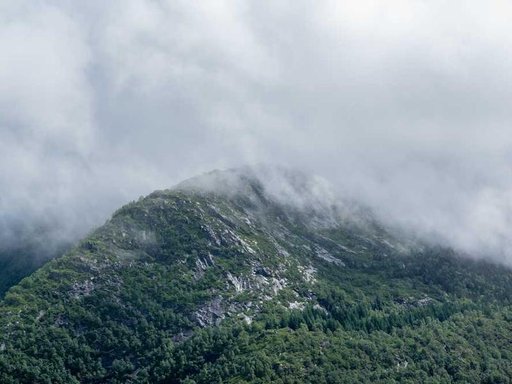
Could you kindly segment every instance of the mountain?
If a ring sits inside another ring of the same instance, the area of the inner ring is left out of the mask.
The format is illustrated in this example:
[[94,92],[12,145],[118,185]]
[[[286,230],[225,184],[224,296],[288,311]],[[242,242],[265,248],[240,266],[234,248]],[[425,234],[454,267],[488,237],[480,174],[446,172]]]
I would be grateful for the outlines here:
[[54,246],[46,247],[36,243],[22,239],[19,245],[0,248],[0,299],[4,297],[5,292],[11,287],[19,282],[23,278],[29,275],[40,267],[49,260],[63,253],[65,249],[69,247],[66,241]]
[[114,212],[113,217],[64,255],[49,262],[8,291],[0,306],[0,383],[349,383],[360,382],[449,383],[509,383],[512,376],[512,272],[503,267],[463,258],[452,250],[427,244],[382,225],[367,208],[346,201],[338,202],[321,181],[296,172],[243,169],[211,173],[187,181],[172,189],[155,192]]

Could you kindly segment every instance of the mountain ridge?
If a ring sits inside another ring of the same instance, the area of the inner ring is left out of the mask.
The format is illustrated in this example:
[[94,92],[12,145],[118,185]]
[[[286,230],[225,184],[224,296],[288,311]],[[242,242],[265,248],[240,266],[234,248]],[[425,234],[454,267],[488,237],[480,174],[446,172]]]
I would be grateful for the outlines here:
[[[213,173],[181,183],[173,189],[154,192],[117,210],[103,227],[98,228],[64,256],[51,261],[9,291],[0,306],[0,381],[7,383],[24,382],[114,383],[129,382],[205,383],[210,382],[349,382],[406,380],[472,382],[507,378],[512,372],[506,335],[512,332],[510,302],[512,276],[509,270],[484,263],[464,260],[448,249],[425,246],[396,237],[369,215],[355,222],[329,197],[322,203],[322,188],[313,191],[309,201],[321,200],[318,205],[307,205],[305,187],[298,194],[303,198],[286,205],[293,193],[285,179],[269,193],[268,181],[244,169]],[[439,339],[449,343],[458,354],[470,351],[463,366],[451,350],[442,350]],[[301,176],[294,176],[299,185],[316,186]],[[483,354],[493,357],[486,364]],[[471,329],[481,332],[470,337]]]

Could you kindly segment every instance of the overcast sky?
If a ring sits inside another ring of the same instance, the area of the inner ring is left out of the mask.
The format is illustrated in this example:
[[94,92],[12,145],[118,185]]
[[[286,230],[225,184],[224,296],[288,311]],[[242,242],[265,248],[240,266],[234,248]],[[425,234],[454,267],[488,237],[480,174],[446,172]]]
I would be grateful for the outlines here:
[[140,195],[171,186],[180,180],[212,169],[264,162],[306,169],[327,178],[346,195],[354,196],[376,208],[384,217],[443,240],[459,248],[512,263],[512,173],[512,3],[505,1],[252,1],[38,1],[7,0],[0,3],[0,237],[4,243],[50,223],[54,232],[42,235],[58,239],[84,233],[91,226],[102,222],[114,208]]

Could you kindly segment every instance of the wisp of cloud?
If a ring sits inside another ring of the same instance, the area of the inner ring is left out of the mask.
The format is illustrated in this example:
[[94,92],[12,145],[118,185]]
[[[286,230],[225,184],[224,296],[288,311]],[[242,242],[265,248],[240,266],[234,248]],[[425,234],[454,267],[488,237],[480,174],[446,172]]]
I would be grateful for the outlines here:
[[509,105],[512,91],[512,4],[502,1],[452,3],[440,1],[279,1],[267,3],[256,1],[144,1],[140,0],[71,2],[66,0],[18,1],[0,3],[0,243],[5,246],[39,234],[49,242],[72,241],[103,221],[115,207],[142,194],[170,186],[187,177],[216,168],[236,167],[244,164],[275,163],[321,175],[332,182],[340,193],[370,205],[382,218],[474,255],[512,264],[512,243],[509,231],[512,215],[512,110]]

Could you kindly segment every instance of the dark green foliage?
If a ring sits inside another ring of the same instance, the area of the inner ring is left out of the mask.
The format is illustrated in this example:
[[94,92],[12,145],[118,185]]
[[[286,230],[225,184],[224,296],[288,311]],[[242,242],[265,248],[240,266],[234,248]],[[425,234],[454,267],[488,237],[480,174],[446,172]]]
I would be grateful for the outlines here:
[[27,240],[23,246],[13,247],[7,247],[0,249],[0,298],[2,298],[7,290],[25,277],[29,275],[50,259],[63,253],[67,246],[63,244],[54,247],[44,248],[39,244],[32,244]]
[[461,259],[450,250],[404,245],[372,221],[360,226],[342,222],[335,226],[307,225],[311,215],[268,201],[259,187],[253,187],[254,196],[221,197],[216,195],[171,191],[157,192],[116,212],[112,219],[64,256],[50,262],[8,292],[0,307],[0,383],[341,383],[370,382],[393,383],[509,383],[512,376],[512,344],[511,271],[501,267]]

